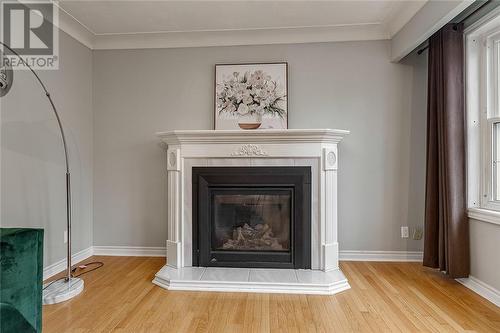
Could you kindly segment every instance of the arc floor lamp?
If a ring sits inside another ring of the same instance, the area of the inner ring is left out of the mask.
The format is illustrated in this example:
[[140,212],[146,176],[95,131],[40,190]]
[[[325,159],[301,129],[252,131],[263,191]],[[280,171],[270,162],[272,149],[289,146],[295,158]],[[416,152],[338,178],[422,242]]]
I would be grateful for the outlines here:
[[[71,220],[72,216],[71,205],[71,179],[69,163],[67,143],[62,123],[55,105],[46,87],[38,75],[24,60],[18,53],[9,46],[2,42],[0,44],[18,58],[22,64],[28,68],[37,80],[46,96],[50,104],[58,124],[62,140],[65,156],[66,178],[66,200],[67,244],[67,264],[65,277],[50,283],[43,287],[43,304],[49,304],[58,303],[69,299],[77,295],[83,291],[84,285],[83,279],[72,276],[71,227]],[[0,97],[4,96],[8,93],[12,86],[14,77],[12,68],[9,66],[7,58],[0,52],[0,59],[2,59],[0,66]]]

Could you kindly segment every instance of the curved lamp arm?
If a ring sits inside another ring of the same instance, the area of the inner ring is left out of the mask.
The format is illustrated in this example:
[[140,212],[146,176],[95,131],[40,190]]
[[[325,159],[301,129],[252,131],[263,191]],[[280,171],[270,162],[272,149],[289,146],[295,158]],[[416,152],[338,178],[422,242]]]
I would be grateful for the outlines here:
[[60,118],[55,105],[52,99],[50,94],[38,75],[24,60],[18,53],[9,46],[4,43],[0,41],[0,45],[4,46],[7,49],[19,59],[23,65],[27,67],[32,73],[35,77],[43,90],[49,101],[52,107],[54,113],[57,120],[58,124],[61,134],[65,155],[65,159],[66,173],[69,173],[69,165],[68,152],[65,134]]
[[38,82],[43,90],[50,103],[58,124],[60,131],[62,139],[65,156],[66,177],[67,221],[67,266],[66,279],[68,282],[71,278],[71,265],[72,267],[71,260],[71,181],[69,165],[68,152],[66,139],[64,131],[61,120],[58,113],[55,105],[46,87],[38,75],[24,60],[18,53],[9,46],[4,43],[0,41],[0,44],[7,49],[19,59],[23,65],[27,67],[35,77]]

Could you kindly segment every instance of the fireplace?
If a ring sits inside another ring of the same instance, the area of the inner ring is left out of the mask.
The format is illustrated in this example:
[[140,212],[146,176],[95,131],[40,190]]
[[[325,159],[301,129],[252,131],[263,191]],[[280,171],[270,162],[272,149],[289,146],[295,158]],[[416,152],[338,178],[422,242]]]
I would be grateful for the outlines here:
[[277,268],[311,269],[311,167],[192,167],[193,205],[193,266],[214,267]]
[[339,246],[337,236],[337,192],[339,157],[338,144],[349,131],[324,129],[303,129],[275,130],[268,129],[247,131],[191,130],[157,133],[166,147],[167,189],[167,220],[166,263],[155,276],[153,283],[170,290],[322,294],[330,295],[349,288],[349,283],[339,268]]

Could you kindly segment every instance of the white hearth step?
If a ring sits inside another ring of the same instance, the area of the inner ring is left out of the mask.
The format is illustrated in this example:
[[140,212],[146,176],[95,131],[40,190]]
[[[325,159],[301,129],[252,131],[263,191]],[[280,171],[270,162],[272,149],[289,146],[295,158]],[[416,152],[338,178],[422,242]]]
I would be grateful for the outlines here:
[[155,276],[153,283],[161,287],[171,290],[198,291],[241,292],[309,294],[330,295],[349,289],[350,287],[346,278],[340,270],[325,272],[318,270],[269,269],[198,267],[173,268],[165,265]]

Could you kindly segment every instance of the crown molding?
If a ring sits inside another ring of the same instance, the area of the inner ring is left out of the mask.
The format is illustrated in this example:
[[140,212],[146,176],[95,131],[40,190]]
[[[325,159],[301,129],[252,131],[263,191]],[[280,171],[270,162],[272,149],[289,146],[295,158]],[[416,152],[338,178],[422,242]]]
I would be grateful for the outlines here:
[[111,34],[96,34],[60,7],[58,28],[92,50],[135,49],[170,48],[196,47],[234,46],[251,45],[282,44],[351,41],[376,40],[383,40],[391,38],[383,23],[379,23],[309,27],[290,27],[266,29],[208,31],[191,31]]
[[[51,23],[55,26],[61,31],[66,33],[85,46],[90,49],[93,49],[94,40],[96,35],[92,31],[70,14],[61,7],[60,6],[57,1],[52,0],[53,6],[57,8],[55,19],[55,23],[53,19]],[[29,8],[37,2],[22,2],[23,5]]]
[[63,31],[88,48],[92,50],[94,46],[95,34],[86,27],[75,18],[61,8],[57,5],[59,12],[59,17],[58,24],[56,25],[59,29]]
[[371,40],[389,39],[389,35],[385,32],[382,24],[367,24],[365,25],[353,25],[318,27],[283,28],[269,29],[237,30],[211,31],[177,32],[140,33],[132,34],[104,34],[95,36],[94,49],[98,50],[121,49],[175,48],[186,47],[200,47],[277,44],[325,42]]

